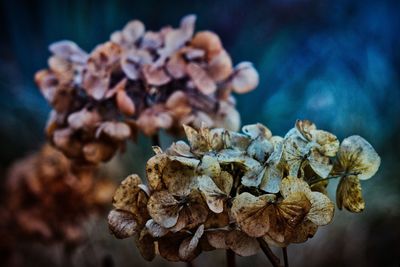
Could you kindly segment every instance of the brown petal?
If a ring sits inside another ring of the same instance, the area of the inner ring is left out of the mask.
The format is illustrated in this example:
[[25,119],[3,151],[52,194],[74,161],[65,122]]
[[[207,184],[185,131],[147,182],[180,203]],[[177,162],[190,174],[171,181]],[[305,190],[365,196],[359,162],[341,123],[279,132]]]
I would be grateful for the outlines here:
[[215,55],[216,55],[223,49],[222,44],[218,35],[210,31],[201,31],[197,33],[196,34],[191,41],[191,45],[196,48],[202,49],[206,51],[209,58],[211,58]]
[[188,74],[193,81],[195,85],[203,94],[207,95],[211,94],[215,92],[217,88],[215,83],[214,82],[208,75],[206,71],[197,64],[195,63],[189,63],[186,68],[186,70]]
[[274,208],[272,204],[270,204],[274,199],[275,195],[265,195],[257,197],[245,192],[236,197],[233,202],[231,211],[237,222],[242,230],[250,236],[255,237],[260,237],[264,235],[269,231],[270,225],[270,221],[271,217],[275,216],[275,212]]
[[249,237],[249,236],[242,232],[238,230],[234,230],[230,232],[229,232],[226,237],[226,245],[237,254],[241,256],[248,256],[255,255],[259,250],[260,249],[258,241],[254,238]]
[[167,229],[163,227],[157,223],[152,219],[151,219],[146,222],[146,227],[150,235],[156,238],[158,238],[164,236],[169,232],[168,229]]
[[110,160],[114,154],[116,149],[116,147],[103,142],[91,142],[89,143],[84,145],[83,150],[84,156],[87,161],[96,164],[101,162]]
[[125,90],[122,90],[117,93],[116,98],[118,108],[123,114],[127,116],[131,116],[135,114],[135,105],[131,98],[128,95]]
[[110,231],[114,234],[114,236],[120,239],[123,239],[132,236],[136,233],[138,226],[132,213],[126,211],[120,210],[115,210],[115,209],[111,211],[110,212],[108,216],[108,223]]
[[226,79],[230,76],[233,71],[232,65],[232,61],[229,55],[225,50],[222,50],[212,58],[208,65],[208,67],[207,71],[209,75],[214,81],[219,82],[220,82]]
[[150,215],[155,222],[164,227],[168,228],[172,227],[178,222],[179,212],[181,209],[177,200],[167,191],[160,191],[154,193],[150,198],[148,204],[148,210]]
[[152,261],[155,258],[156,252],[155,242],[153,237],[148,233],[146,228],[141,231],[140,235],[135,235],[135,242],[138,249],[143,258],[148,261]]
[[199,245],[200,238],[201,238],[204,232],[204,225],[200,225],[197,229],[193,236],[185,239],[183,241],[180,245],[179,250],[179,256],[181,260],[186,261],[190,261],[192,260],[199,255],[201,251],[198,245]]
[[182,57],[180,53],[174,53],[169,59],[166,65],[166,69],[169,75],[170,74],[173,78],[177,79],[180,79],[184,77],[186,74],[186,63],[184,59]]
[[146,164],[146,174],[148,182],[149,187],[153,190],[157,191],[162,189],[164,186],[162,181],[162,177],[163,171],[165,167],[169,162],[167,155],[163,154],[158,154],[149,159]]

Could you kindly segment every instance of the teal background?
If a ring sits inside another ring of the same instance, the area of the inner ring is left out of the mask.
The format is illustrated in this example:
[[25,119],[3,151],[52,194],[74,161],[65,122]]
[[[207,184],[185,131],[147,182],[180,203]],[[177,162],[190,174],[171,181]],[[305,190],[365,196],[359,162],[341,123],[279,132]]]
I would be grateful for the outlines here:
[[[156,30],[167,24],[177,26],[181,17],[190,13],[198,14],[197,30],[209,29],[216,32],[236,63],[245,60],[253,62],[260,74],[260,84],[257,90],[237,97],[239,110],[244,124],[258,122],[265,124],[276,134],[282,135],[293,126],[295,120],[305,118],[312,120],[321,128],[335,133],[340,139],[356,133],[370,141],[382,158],[381,168],[373,179],[363,182],[366,211],[360,215],[337,210],[333,223],[320,229],[316,237],[304,244],[289,247],[291,266],[399,266],[400,240],[400,173],[399,169],[400,131],[400,1],[354,1],[344,0],[330,1],[290,0],[250,1],[154,1],[50,1],[0,1],[0,146],[0,171],[2,177],[11,162],[37,148],[44,142],[43,128],[50,108],[32,82],[35,71],[45,67],[49,53],[46,47],[52,42],[63,39],[71,39],[88,52],[97,44],[106,41],[114,30],[120,29],[131,19],[141,19],[148,29]],[[99,266],[103,263],[113,262],[117,266],[147,266],[138,255],[132,241],[115,241],[108,234],[103,221],[87,225],[91,235],[88,244],[75,254],[74,261],[77,266]],[[125,175],[132,172],[143,173],[143,165],[150,153],[149,141],[140,136],[138,144],[129,146],[127,154],[118,157],[118,172],[114,179],[119,182]],[[39,245],[26,244],[25,257],[34,265],[57,264],[57,256],[49,248]],[[213,266],[225,264],[222,252],[204,253],[195,263],[199,266],[206,264]],[[239,259],[239,267],[251,262],[255,266],[266,266],[267,260],[259,256]],[[163,135],[163,144],[167,145],[171,140]],[[334,197],[334,182],[330,187],[330,194]],[[154,265],[167,263],[158,259]]]

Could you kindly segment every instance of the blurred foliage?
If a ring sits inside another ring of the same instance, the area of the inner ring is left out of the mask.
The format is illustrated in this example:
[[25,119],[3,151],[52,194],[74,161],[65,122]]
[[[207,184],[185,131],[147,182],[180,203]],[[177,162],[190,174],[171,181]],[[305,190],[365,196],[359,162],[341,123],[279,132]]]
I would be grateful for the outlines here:
[[[134,18],[140,19],[152,30],[166,24],[177,25],[183,14],[194,13],[198,15],[197,29],[211,29],[218,33],[234,61],[248,60],[253,62],[260,73],[261,83],[258,89],[247,95],[238,97],[238,108],[242,115],[243,123],[263,122],[275,133],[283,134],[297,118],[306,118],[314,121],[320,128],[337,133],[340,139],[353,134],[358,134],[368,139],[382,157],[382,164],[376,178],[363,184],[367,210],[360,216],[337,211],[338,215],[331,226],[321,229],[314,239],[304,245],[289,247],[290,258],[293,266],[398,266],[399,260],[395,257],[398,252],[400,210],[399,154],[400,146],[400,35],[400,2],[395,0],[335,1],[291,0],[247,1],[232,0],[228,1],[205,0],[201,1],[50,1],[4,1],[0,5],[0,69],[1,141],[0,170],[2,174],[13,160],[38,147],[44,139],[43,130],[49,109],[33,82],[33,73],[46,66],[48,44],[61,39],[71,39],[89,52],[97,44],[108,39],[109,34]],[[142,263],[130,241],[119,243],[110,238],[104,226],[88,227],[94,238],[88,244],[90,252],[77,253],[74,259],[79,266],[100,266],[96,260],[111,257],[118,267]],[[125,175],[132,172],[143,173],[143,164],[151,153],[148,139],[140,137],[137,145],[130,145],[123,159],[126,170],[119,172]],[[50,261],[59,254],[55,253],[49,258],[45,249],[36,245],[34,249],[28,249],[27,259],[35,259],[38,264]],[[214,265],[223,263],[223,254],[217,252],[203,255],[195,262]],[[240,267],[243,263],[263,264],[265,259],[258,256],[239,260]],[[91,264],[78,260],[93,255]],[[163,145],[170,142],[169,137],[163,136]],[[156,264],[165,264],[160,259]]]

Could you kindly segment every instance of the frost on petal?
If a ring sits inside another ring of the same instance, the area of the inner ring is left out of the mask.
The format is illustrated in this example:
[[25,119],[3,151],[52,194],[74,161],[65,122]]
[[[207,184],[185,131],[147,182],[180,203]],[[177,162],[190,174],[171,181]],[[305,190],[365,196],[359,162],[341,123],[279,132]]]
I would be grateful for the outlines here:
[[154,193],[153,193],[148,202],[147,206],[149,214],[155,222],[163,227],[168,228],[172,227],[178,222],[179,212],[182,208],[179,203],[171,194],[166,191],[159,191]]
[[255,237],[260,237],[264,235],[269,231],[270,225],[270,217],[275,215],[273,205],[271,204],[275,199],[275,195],[263,195],[258,197],[254,196],[246,192],[239,195],[233,200],[231,209],[233,217],[235,218],[240,227],[244,232],[250,236]]
[[344,172],[346,171],[350,174],[356,174],[359,180],[366,180],[372,177],[377,171],[380,165],[381,160],[379,156],[374,149],[366,140],[359,136],[355,135],[356,136],[351,136],[343,140],[341,144],[339,149],[338,158],[340,164],[341,165],[337,168]]
[[183,241],[180,245],[179,250],[179,256],[181,260],[186,261],[190,261],[192,260],[200,254],[201,250],[199,246],[199,242],[204,232],[204,225],[200,225],[197,229],[193,236],[185,239]]
[[214,212],[215,213],[219,213],[223,212],[224,206],[224,202],[227,198],[227,195],[220,189],[217,186],[214,182],[209,176],[204,175],[199,177],[198,176],[199,185],[199,189],[202,193],[210,210]]
[[153,190],[161,190],[164,186],[162,180],[162,174],[165,167],[168,164],[169,160],[166,154],[157,154],[148,160],[146,164],[146,175],[149,187]]
[[365,203],[362,195],[362,191],[360,181],[355,175],[350,175],[348,176],[342,177],[337,188],[336,195],[336,202],[339,209],[342,209],[343,207],[352,212],[359,212],[363,211],[365,207]]
[[225,241],[227,246],[237,254],[241,256],[248,256],[255,255],[259,250],[260,249],[258,241],[254,238],[250,237],[243,232],[238,230],[233,230],[226,235],[226,237]]
[[137,231],[138,225],[133,214],[127,211],[121,210],[115,210],[115,209],[111,211],[110,212],[108,216],[108,223],[110,231],[114,234],[114,236],[120,239],[126,238],[134,235]]
[[332,201],[325,195],[319,192],[313,192],[309,194],[308,193],[308,197],[311,202],[311,208],[308,214],[307,213],[307,218],[315,224],[319,226],[322,226],[327,224],[330,223],[333,217],[334,213],[334,205]]

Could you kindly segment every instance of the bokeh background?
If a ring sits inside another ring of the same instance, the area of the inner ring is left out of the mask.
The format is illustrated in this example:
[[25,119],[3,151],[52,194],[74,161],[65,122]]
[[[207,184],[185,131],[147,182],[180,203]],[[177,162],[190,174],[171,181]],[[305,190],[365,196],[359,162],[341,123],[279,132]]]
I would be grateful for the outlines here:
[[[340,139],[356,133],[370,141],[382,158],[380,170],[373,179],[363,182],[363,191],[367,209],[360,215],[337,210],[332,224],[321,228],[315,237],[304,244],[289,246],[290,266],[399,266],[400,244],[400,17],[400,1],[373,0],[355,1],[346,0],[326,1],[299,0],[229,1],[206,0],[200,1],[85,1],[81,0],[59,1],[4,1],[0,4],[0,145],[0,172],[3,184],[7,168],[15,160],[38,148],[44,141],[43,129],[50,109],[33,82],[34,72],[45,67],[49,53],[47,48],[50,43],[63,39],[71,39],[87,51],[108,39],[111,32],[121,28],[131,19],[141,19],[148,29],[156,30],[167,24],[177,26],[181,17],[190,13],[198,14],[197,30],[208,29],[217,32],[235,62],[246,60],[253,62],[260,74],[260,84],[257,90],[237,98],[243,124],[258,122],[264,123],[276,134],[282,135],[292,126],[297,118],[306,118],[315,122],[319,127],[335,133]],[[170,264],[160,258],[149,264],[139,257],[132,240],[117,241],[109,235],[104,218],[89,220],[86,226],[89,237],[86,243],[73,252],[71,265],[81,266],[185,266],[182,264]],[[126,153],[117,157],[111,165],[113,179],[118,182],[131,172],[144,173],[144,163],[151,153],[148,139],[140,137],[137,144],[130,144]],[[27,266],[62,266],[61,246],[49,246],[20,240],[21,254]],[[204,253],[193,263],[197,266],[224,266],[223,251]],[[238,259],[238,265],[268,266],[268,261],[261,255]],[[166,145],[172,140],[163,135],[162,143]],[[329,187],[333,198],[334,181]]]

